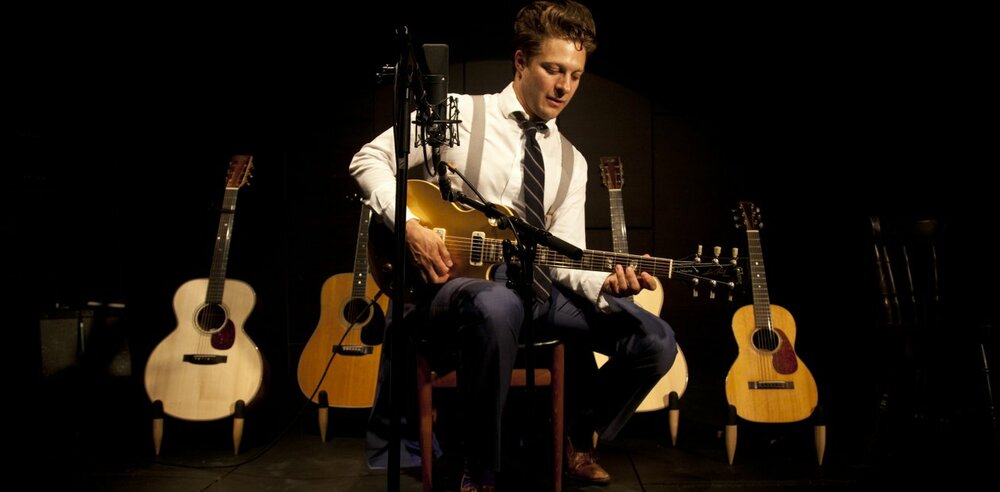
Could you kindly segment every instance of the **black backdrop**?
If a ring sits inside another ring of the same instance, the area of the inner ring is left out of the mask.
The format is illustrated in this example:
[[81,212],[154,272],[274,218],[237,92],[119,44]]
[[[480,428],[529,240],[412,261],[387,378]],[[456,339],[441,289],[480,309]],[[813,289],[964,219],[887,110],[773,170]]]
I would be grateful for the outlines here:
[[[342,198],[354,189],[345,167],[358,147],[389,124],[389,88],[373,84],[376,69],[395,60],[393,26],[406,22],[418,42],[448,42],[453,65],[507,58],[511,19],[522,2],[507,1],[481,13],[458,1],[400,7],[387,2],[353,6],[351,15],[290,10],[214,14],[193,10],[127,13],[121,22],[102,11],[22,12],[9,35],[13,56],[4,91],[11,109],[3,167],[6,269],[15,328],[14,379],[28,390],[37,378],[37,316],[55,306],[82,306],[86,301],[125,302],[136,376],[153,346],[176,326],[169,299],[185,279],[207,276],[227,160],[234,153],[253,153],[258,166],[250,188],[241,191],[228,275],[250,282],[259,298],[247,329],[270,363],[278,401],[300,403],[294,376],[296,357],[318,320],[320,284],[330,275],[351,270],[358,207]],[[961,345],[948,355],[952,368],[975,363],[966,346],[992,318],[996,267],[990,244],[992,190],[985,144],[990,124],[982,13],[850,6],[722,9],[633,6],[620,2],[593,2],[600,47],[588,63],[588,71],[648,100],[653,155],[631,182],[663,183],[656,166],[670,165],[671,195],[656,189],[628,197],[630,210],[646,209],[635,230],[649,250],[661,256],[681,256],[662,246],[706,241],[738,246],[746,237],[734,229],[728,211],[741,198],[761,203],[768,225],[763,234],[773,301],[791,309],[800,326],[799,352],[817,375],[823,402],[845,421],[871,418],[881,375],[906,342],[880,325],[868,216],[881,215],[891,230],[907,231],[918,218],[940,220],[946,232],[933,238],[942,249],[942,295],[949,310],[923,343],[940,350],[942,338]],[[715,400],[735,348],[727,327],[733,309],[688,300],[685,287],[669,287],[666,318],[673,323],[694,367],[700,357],[704,385]],[[606,219],[588,218],[594,245],[607,241]],[[692,166],[664,164],[667,155],[683,155]]]

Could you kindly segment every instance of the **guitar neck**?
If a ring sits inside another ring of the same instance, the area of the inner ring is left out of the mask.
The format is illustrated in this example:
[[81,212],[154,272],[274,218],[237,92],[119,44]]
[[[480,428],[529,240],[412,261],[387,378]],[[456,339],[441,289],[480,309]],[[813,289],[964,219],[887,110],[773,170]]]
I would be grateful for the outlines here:
[[609,189],[610,212],[611,222],[611,229],[613,245],[613,250],[617,253],[627,253],[629,250],[623,202],[620,189]]
[[227,187],[225,192],[221,215],[216,237],[216,241],[208,284],[206,302],[210,304],[220,304],[222,301],[226,275],[226,271],[237,198],[238,188]]
[[771,311],[759,231],[755,229],[747,229],[751,280],[755,322],[758,328],[771,329]]
[[[615,265],[632,266],[639,271],[644,271],[658,277],[669,279],[676,277],[691,278],[696,276],[681,270],[695,267],[694,262],[629,254],[592,250],[584,250],[581,259],[574,260],[556,251],[539,245],[536,250],[535,263],[540,266],[607,272],[614,272]],[[474,238],[472,244],[472,256],[481,258],[482,263],[499,263],[504,261],[503,252],[503,240],[490,238]]]
[[365,298],[368,278],[368,233],[372,213],[371,208],[362,204],[361,209],[357,242],[353,274],[352,293],[352,298]]

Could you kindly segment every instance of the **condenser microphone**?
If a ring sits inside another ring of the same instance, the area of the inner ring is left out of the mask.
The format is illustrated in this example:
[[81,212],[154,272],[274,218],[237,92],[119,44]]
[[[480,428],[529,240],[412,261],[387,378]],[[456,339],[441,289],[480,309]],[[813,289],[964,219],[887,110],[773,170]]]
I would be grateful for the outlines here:
[[[448,44],[424,44],[423,48],[425,60],[427,65],[427,72],[422,76],[428,104],[433,110],[433,116],[435,120],[446,120],[448,115],[448,87],[449,53]],[[435,124],[434,127],[442,127],[442,124]]]
[[449,125],[446,121],[449,117],[448,82],[449,58],[449,49],[447,44],[424,44],[423,49],[428,72],[423,75],[423,84],[426,95],[426,101],[431,109],[430,120],[426,129],[427,134],[426,141],[432,146],[433,160],[438,176],[438,183],[443,199],[450,201],[452,196],[450,182],[447,175],[446,168],[440,161],[440,146],[448,143]]

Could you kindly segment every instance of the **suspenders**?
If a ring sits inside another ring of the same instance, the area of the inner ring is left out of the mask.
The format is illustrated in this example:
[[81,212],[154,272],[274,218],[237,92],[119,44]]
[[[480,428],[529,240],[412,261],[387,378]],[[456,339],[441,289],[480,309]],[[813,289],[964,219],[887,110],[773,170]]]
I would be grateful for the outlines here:
[[[486,117],[485,100],[483,95],[473,95],[473,112],[470,138],[465,173],[471,182],[478,183],[482,162]],[[561,178],[557,193],[550,208],[550,212],[558,208],[564,201],[568,192],[574,161],[573,145],[560,133],[562,152]]]

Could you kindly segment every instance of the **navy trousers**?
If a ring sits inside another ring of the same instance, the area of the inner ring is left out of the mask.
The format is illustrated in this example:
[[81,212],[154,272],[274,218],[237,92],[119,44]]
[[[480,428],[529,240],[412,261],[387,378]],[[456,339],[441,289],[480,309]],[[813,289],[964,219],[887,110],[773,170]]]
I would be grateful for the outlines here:
[[[559,337],[567,344],[567,432],[578,446],[588,448],[591,433],[596,430],[603,439],[613,439],[623,427],[650,390],[671,367],[677,352],[673,331],[666,322],[625,299],[610,298],[611,313],[599,312],[591,302],[556,284],[548,303],[535,306],[532,326],[535,339],[543,335]],[[451,280],[430,294],[422,330],[424,338],[438,348],[455,354],[461,415],[460,429],[467,467],[500,471],[501,414],[509,391],[511,374],[518,350],[525,314],[524,304],[516,292],[507,287],[502,269],[495,280],[460,278]],[[598,370],[592,351],[608,355],[609,361]]]

